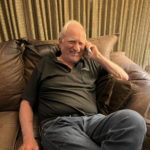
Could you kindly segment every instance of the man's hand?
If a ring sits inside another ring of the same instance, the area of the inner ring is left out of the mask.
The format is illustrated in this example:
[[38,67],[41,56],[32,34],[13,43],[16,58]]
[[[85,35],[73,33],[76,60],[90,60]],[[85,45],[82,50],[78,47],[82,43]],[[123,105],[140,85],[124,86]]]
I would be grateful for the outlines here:
[[27,139],[29,140],[24,140],[24,142],[20,148],[18,149],[21,150],[39,150],[39,148],[38,144],[35,139]]
[[84,56],[85,57],[88,59],[92,59],[96,61],[96,59],[99,53],[100,53],[96,46],[91,43],[92,42],[87,41],[85,45],[85,46],[88,51],[90,48],[91,52],[88,54],[88,52],[85,53]]

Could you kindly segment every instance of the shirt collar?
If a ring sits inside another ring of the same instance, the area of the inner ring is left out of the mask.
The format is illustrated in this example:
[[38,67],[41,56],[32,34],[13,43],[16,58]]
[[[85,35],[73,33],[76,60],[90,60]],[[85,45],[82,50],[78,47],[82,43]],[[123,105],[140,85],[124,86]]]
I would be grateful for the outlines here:
[[[77,63],[76,63],[74,67],[79,66],[80,66],[80,69],[86,71],[90,71],[88,63],[88,60],[86,58],[82,57],[81,58]],[[63,62],[62,64],[59,60],[58,62],[56,55],[53,59],[53,61],[57,63],[58,64],[64,65],[63,64]]]

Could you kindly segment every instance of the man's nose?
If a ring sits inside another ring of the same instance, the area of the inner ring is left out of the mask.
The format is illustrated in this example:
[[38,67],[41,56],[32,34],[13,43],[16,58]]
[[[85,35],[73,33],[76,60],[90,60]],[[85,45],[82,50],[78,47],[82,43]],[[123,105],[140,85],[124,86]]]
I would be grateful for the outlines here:
[[74,47],[74,51],[75,50],[78,52],[80,52],[80,47],[79,43],[75,43]]

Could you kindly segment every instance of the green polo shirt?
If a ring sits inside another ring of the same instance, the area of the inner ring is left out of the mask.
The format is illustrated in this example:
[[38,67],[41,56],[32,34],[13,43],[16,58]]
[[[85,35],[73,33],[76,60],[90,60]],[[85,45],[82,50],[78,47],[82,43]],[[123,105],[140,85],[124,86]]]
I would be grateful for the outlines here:
[[97,79],[101,70],[101,66],[93,61],[83,58],[76,64],[71,69],[61,62],[57,60],[57,58],[53,56],[49,56],[42,59],[35,68],[22,96],[22,98],[29,101],[33,107],[37,107],[39,115],[40,121],[47,119],[51,117],[63,116],[72,114],[76,113],[80,113],[82,115],[88,115],[97,114],[95,87],[96,78]]

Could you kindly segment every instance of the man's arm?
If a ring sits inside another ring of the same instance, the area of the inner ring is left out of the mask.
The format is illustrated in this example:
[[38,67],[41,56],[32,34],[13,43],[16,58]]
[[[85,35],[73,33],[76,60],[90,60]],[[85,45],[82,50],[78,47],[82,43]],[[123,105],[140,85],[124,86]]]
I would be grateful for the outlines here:
[[22,100],[21,104],[20,105],[20,109],[19,116],[22,132],[23,139],[23,143],[19,150],[39,150],[38,144],[37,143],[34,137],[33,126],[33,113],[32,108],[30,104],[27,100]]
[[100,52],[95,60],[96,61],[101,64],[102,67],[106,69],[106,70],[117,78],[117,79],[128,80],[129,78],[128,74],[119,66],[111,61],[105,57],[104,57]]
[[100,53],[95,45],[93,45],[89,42],[87,42],[86,47],[91,49],[92,51],[91,55],[88,56],[84,56],[86,57],[93,60],[97,62],[110,73],[116,77],[118,79],[124,80],[128,80],[129,78],[128,74],[119,66],[111,61],[105,57]]

